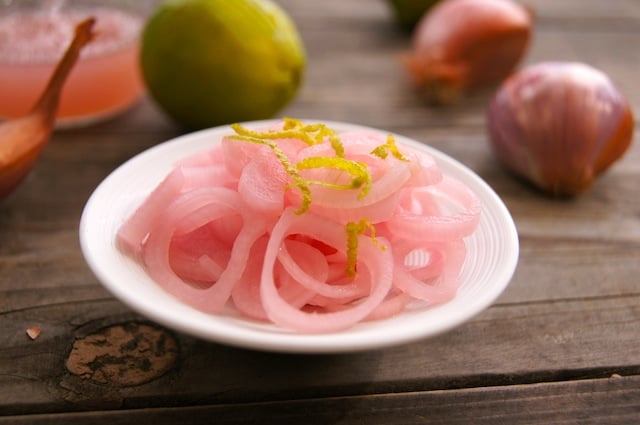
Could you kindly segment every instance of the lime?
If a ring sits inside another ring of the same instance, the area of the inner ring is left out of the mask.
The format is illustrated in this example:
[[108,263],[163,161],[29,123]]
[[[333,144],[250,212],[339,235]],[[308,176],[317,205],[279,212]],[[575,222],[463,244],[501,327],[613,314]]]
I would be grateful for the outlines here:
[[236,122],[270,118],[292,100],[300,87],[306,63],[304,47],[294,24],[284,10],[270,0],[170,0],[160,5],[149,18],[143,32],[141,46],[141,69],[149,93],[159,106],[176,122],[186,128],[195,129]]

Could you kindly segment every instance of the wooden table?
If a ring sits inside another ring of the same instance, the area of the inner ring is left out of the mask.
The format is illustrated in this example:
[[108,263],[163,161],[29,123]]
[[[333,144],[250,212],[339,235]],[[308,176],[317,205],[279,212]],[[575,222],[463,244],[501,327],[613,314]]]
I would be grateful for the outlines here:
[[[487,181],[505,201],[517,224],[522,254],[512,283],[494,305],[467,323],[441,336],[384,350],[335,355],[298,355],[257,352],[210,343],[165,329],[138,316],[104,290],[86,266],[79,249],[78,226],[81,211],[90,193],[107,174],[133,155],[182,133],[147,100],[110,122],[81,129],[56,132],[31,175],[17,191],[0,203],[0,424],[92,424],[325,423],[614,424],[640,423],[640,150],[637,134],[631,150],[587,194],[571,200],[554,200],[513,179],[500,167],[489,148],[485,128],[485,110],[490,93],[476,95],[457,106],[437,110],[426,105],[410,87],[397,58],[409,45],[409,38],[396,28],[383,0],[289,0],[281,2],[297,23],[308,51],[308,70],[302,92],[281,115],[353,122],[386,129],[420,140],[462,161]],[[589,63],[608,73],[640,114],[640,3],[636,0],[573,0],[569,1],[529,0],[537,12],[536,34],[526,61],[575,60]],[[25,333],[30,326],[39,326],[43,333],[33,341]]]

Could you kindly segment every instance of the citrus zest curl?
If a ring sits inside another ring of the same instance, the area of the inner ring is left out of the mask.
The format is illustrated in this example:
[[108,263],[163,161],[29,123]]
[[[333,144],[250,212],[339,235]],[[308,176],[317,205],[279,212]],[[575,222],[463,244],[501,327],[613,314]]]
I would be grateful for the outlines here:
[[353,176],[349,185],[342,185],[321,181],[306,181],[310,184],[313,184],[345,190],[363,188],[357,197],[361,199],[369,193],[371,185],[371,176],[365,163],[345,159],[338,157],[307,157],[296,163],[297,170],[302,170],[318,168],[330,168],[342,170],[347,172]]
[[404,161],[410,161],[402,154],[397,146],[395,138],[392,134],[389,134],[385,143],[376,147],[370,154],[377,156],[382,159],[386,159],[390,152],[394,158]]
[[328,138],[332,148],[338,157],[344,157],[344,148],[340,139],[335,131],[324,124],[320,123],[312,124],[305,124],[296,119],[290,118],[284,118],[283,130],[276,130],[258,131],[249,129],[239,124],[234,124],[231,126],[234,130],[239,135],[272,140],[290,138],[298,139],[311,146],[323,143]]
[[357,222],[350,222],[346,224],[347,240],[347,264],[346,275],[353,278],[356,274],[359,239],[359,236],[364,234],[368,231],[369,232],[371,241],[379,248],[384,251],[388,248],[379,242],[376,236],[376,231],[375,227],[367,217]]

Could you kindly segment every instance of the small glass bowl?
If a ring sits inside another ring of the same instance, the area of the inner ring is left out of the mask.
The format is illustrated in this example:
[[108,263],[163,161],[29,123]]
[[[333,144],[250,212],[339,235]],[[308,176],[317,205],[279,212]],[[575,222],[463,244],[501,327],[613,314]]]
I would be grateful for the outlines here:
[[106,119],[123,112],[137,102],[144,92],[144,85],[140,72],[138,59],[140,34],[153,2],[149,0],[135,1],[113,0],[4,0],[0,5],[0,118],[13,118],[27,114],[34,105],[45,87],[57,63],[63,55],[72,38],[76,24],[93,15],[96,19],[95,30],[96,36],[83,50],[64,86],[59,105],[56,126],[61,127],[85,125]]

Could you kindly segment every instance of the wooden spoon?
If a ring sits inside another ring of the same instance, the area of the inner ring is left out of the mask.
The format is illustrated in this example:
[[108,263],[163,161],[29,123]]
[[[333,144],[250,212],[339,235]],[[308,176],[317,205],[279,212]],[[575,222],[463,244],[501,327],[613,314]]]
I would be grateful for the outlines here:
[[68,75],[75,64],[82,48],[94,37],[93,26],[96,19],[92,17],[83,21],[76,26],[74,38],[53,73],[43,93],[29,114],[22,117],[0,123],[0,200],[7,196],[23,179],[29,173],[40,153],[49,139],[54,128],[61,90]]

